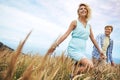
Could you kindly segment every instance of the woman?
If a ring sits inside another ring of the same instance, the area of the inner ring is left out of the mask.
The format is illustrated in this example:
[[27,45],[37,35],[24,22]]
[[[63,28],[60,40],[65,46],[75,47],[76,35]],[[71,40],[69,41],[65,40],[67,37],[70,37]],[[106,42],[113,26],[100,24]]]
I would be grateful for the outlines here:
[[[93,67],[93,65],[92,61],[85,57],[84,55],[86,51],[86,42],[88,39],[89,36],[91,40],[95,46],[98,50],[101,55],[103,55],[103,54],[97,44],[94,38],[91,26],[90,25],[89,23],[88,25],[88,21],[90,17],[91,11],[90,13],[90,8],[85,4],[81,3],[83,4],[80,4],[78,9],[77,11],[78,15],[78,19],[77,20],[73,20],[70,25],[67,31],[52,45],[48,52],[48,53],[52,53],[58,45],[62,42],[68,37],[71,32],[72,32],[72,37],[70,41],[67,49],[68,53],[68,56],[71,56],[69,57],[76,61],[76,63],[79,63],[78,66],[80,66],[80,64],[85,66],[83,68],[82,66],[79,70],[82,71],[86,70],[88,67],[91,68]],[[77,65],[75,64],[75,68],[73,72],[73,76],[77,74],[79,72],[77,69],[77,73],[76,70]]]

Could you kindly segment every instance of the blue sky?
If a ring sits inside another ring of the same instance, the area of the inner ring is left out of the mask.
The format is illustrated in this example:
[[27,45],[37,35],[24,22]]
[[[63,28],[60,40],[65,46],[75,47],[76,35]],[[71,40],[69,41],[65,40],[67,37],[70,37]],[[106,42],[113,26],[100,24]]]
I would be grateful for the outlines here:
[[[100,33],[104,33],[104,26],[109,24],[113,26],[114,28],[113,32],[112,32],[111,36],[114,40],[114,46],[113,53],[113,57],[118,58],[120,58],[120,36],[119,38],[120,30],[120,1],[118,0],[71,0],[0,0],[0,41],[14,49],[16,49],[20,41],[24,39],[27,34],[32,30],[32,33],[26,43],[24,47],[23,52],[34,53],[44,54],[49,47],[52,43],[58,36],[63,34],[67,29],[68,28],[71,21],[77,19],[77,9],[79,4],[82,3],[86,3],[90,6],[92,10],[92,14],[91,18],[89,22],[91,25],[95,36]],[[58,54],[62,53],[67,47],[67,45],[71,37],[70,35],[57,49],[55,52]],[[93,44],[92,44],[90,40],[88,40],[87,49],[87,53],[91,55],[92,47]]]

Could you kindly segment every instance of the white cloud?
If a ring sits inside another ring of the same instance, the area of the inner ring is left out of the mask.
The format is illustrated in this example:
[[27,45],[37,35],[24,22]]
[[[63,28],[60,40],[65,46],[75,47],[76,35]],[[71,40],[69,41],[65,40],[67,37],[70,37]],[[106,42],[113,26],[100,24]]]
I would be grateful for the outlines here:
[[[1,14],[3,15],[1,16],[0,17],[1,18],[3,19],[0,19],[1,20],[0,23],[3,27],[6,26],[11,30],[9,30],[1,31],[0,33],[3,34],[10,34],[8,35],[1,35],[3,36],[2,38],[6,39],[12,41],[10,40],[18,42],[19,41],[25,37],[29,31],[33,29],[33,31],[29,41],[30,42],[33,44],[37,44],[39,42],[41,44],[45,44],[46,46],[47,42],[46,44],[47,40],[49,43],[48,39],[53,40],[51,39],[55,39],[55,37],[57,37],[60,33],[64,31],[64,29],[59,27],[59,25],[57,25],[49,21],[42,19],[38,18],[35,16],[28,13],[26,13],[16,9],[16,8],[4,6],[5,5],[1,5],[0,7],[1,7],[3,11],[2,12]],[[17,31],[17,35],[16,33]]]
[[[111,0],[107,1],[103,0],[98,1],[94,0],[51,0],[18,0],[20,1],[11,0],[9,1],[2,1],[0,4],[0,25],[1,29],[0,30],[1,38],[12,41],[17,41],[17,43],[24,38],[31,29],[33,29],[33,31],[28,41],[28,43],[32,43],[32,45],[41,47],[50,45],[53,40],[60,34],[64,34],[62,33],[68,28],[69,24],[73,19],[77,19],[77,9],[79,4],[82,3],[86,3],[91,6],[90,7],[92,10],[92,17],[90,21],[90,23],[92,26],[95,35],[101,32],[103,32],[105,24],[109,24],[117,26],[115,28],[116,30],[119,26],[119,24],[120,20],[118,18],[120,17],[119,13],[120,9],[120,4],[118,0]],[[117,35],[119,33],[113,32],[113,35]],[[3,35],[6,34],[8,35]]]

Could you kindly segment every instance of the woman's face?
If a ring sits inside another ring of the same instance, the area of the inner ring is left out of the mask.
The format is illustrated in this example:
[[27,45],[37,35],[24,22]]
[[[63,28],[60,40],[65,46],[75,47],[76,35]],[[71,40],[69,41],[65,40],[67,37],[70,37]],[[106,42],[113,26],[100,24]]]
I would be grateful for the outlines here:
[[86,6],[83,5],[79,7],[79,13],[78,11],[79,16],[84,17],[85,16],[86,17],[88,13]]

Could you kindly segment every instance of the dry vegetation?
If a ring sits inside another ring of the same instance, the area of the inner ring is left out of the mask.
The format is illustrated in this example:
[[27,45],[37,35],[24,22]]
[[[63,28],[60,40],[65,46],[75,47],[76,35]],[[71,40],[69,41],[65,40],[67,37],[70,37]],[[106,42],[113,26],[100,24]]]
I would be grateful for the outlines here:
[[[72,66],[73,62],[67,57],[64,56],[64,52],[61,56],[53,57],[51,57],[47,52],[45,56],[41,56],[37,54],[35,55],[26,54],[26,55],[21,53],[23,46],[30,34],[30,32],[23,42],[20,43],[18,47],[15,51],[10,51],[9,49],[1,48],[0,49],[0,80],[70,80],[69,77],[70,72],[71,74]],[[119,64],[117,65],[118,66],[112,67],[109,65],[104,66],[100,67],[96,67],[88,72],[86,72],[82,73],[74,78],[74,80],[120,80],[120,65]]]

